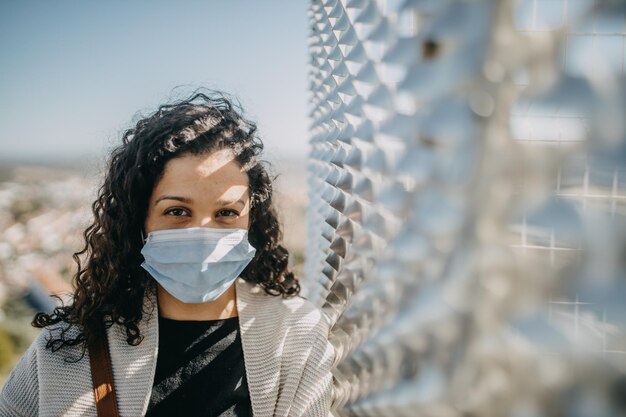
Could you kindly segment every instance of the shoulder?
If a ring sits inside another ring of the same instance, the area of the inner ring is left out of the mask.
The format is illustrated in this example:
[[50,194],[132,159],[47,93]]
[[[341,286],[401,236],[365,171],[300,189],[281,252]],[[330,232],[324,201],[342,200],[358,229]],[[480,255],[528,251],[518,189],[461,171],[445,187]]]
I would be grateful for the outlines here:
[[300,296],[295,296],[290,298],[274,297],[284,310],[288,312],[287,319],[292,330],[298,330],[304,333],[304,337],[312,337],[311,332],[315,332],[325,340],[328,336],[330,328],[330,323],[328,318],[321,310],[308,300]]
[[81,344],[73,346],[65,345],[61,346],[61,340],[74,339],[79,335],[80,331],[78,326],[65,323],[58,323],[43,328],[32,343],[29,349],[33,363],[29,364],[37,370],[37,374],[41,382],[46,382],[47,378],[62,380],[67,375],[69,370],[78,370],[89,366],[89,360],[88,355]]
[[66,362],[79,359],[76,355],[82,356],[83,349],[79,346],[70,346],[66,345],[60,348],[61,340],[76,339],[80,333],[80,329],[77,325],[60,322],[46,327],[42,329],[34,341],[33,344],[41,360],[56,358],[60,358]]
[[57,338],[61,335],[69,336],[78,334],[78,330],[71,326],[58,324],[43,328],[11,372],[0,394],[0,416],[17,415],[29,416],[38,414],[39,402],[42,393],[52,384],[59,381],[59,377],[63,374],[66,364],[65,358],[74,356],[79,353],[75,347],[53,351],[48,346],[48,342],[53,338]]
[[29,416],[37,415],[38,411],[38,390],[39,386],[37,364],[38,360],[36,340],[30,346],[13,369],[4,385],[0,394],[0,416],[5,417],[16,415]]
[[264,289],[258,285],[246,282],[241,280],[238,286],[238,290],[243,292],[242,297],[250,313],[254,316],[256,320],[273,322],[275,327],[279,327],[283,325],[291,329],[290,333],[296,330],[307,332],[314,331],[318,332],[322,335],[327,336],[330,328],[330,322],[328,318],[321,310],[308,300],[298,295],[289,297],[278,296],[267,294]]

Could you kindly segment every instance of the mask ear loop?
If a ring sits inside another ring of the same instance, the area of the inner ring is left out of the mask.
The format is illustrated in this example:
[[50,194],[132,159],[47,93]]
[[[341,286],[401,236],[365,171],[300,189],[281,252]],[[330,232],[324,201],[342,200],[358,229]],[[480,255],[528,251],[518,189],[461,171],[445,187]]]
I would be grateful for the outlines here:
[[144,243],[146,242],[146,238],[144,236],[142,228],[140,231],[142,242]]

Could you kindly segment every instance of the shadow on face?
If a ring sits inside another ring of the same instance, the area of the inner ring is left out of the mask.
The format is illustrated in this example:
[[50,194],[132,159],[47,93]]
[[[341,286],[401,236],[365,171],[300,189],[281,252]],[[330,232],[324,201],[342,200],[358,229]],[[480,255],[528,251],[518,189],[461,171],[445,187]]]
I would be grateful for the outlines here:
[[249,229],[250,211],[249,183],[247,174],[236,161],[232,151],[225,149],[201,155],[183,155],[167,162],[162,176],[156,185],[150,198],[147,217],[144,224],[145,234],[159,230],[198,227]]

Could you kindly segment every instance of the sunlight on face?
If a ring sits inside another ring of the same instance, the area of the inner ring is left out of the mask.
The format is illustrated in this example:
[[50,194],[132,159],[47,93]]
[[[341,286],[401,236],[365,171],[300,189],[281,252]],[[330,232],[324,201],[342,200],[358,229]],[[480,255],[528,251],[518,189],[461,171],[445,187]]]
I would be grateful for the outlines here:
[[236,161],[230,150],[220,150],[209,154],[195,155],[185,155],[171,160],[166,164],[162,178],[156,185],[150,198],[148,212],[145,223],[145,233],[158,230],[197,227],[230,228],[248,229],[250,205],[247,174]]

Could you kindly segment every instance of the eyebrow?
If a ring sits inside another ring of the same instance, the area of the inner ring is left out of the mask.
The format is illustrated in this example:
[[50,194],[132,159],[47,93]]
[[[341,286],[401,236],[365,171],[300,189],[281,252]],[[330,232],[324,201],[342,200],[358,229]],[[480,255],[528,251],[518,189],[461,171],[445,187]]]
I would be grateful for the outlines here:
[[178,196],[165,195],[158,197],[155,201],[155,205],[159,203],[160,201],[165,200],[173,200],[178,201],[189,204],[193,201],[189,198]]
[[[165,200],[173,200],[182,202],[187,204],[191,204],[193,200],[189,198],[178,196],[164,195],[159,197],[155,201],[155,205],[159,203],[160,201]],[[234,204],[240,204],[245,206],[243,199],[233,200],[224,199],[220,199],[216,201],[216,205],[224,206]]]

